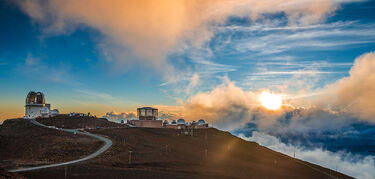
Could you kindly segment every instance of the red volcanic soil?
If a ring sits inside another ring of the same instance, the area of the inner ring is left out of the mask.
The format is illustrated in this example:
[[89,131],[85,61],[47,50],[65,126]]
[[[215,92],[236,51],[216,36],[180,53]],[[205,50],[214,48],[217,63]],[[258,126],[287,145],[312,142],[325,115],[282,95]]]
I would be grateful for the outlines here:
[[[36,171],[22,172],[23,175],[30,178],[64,178],[66,172],[67,178],[179,178],[333,178],[337,177],[342,178],[352,178],[325,168],[295,159],[261,146],[256,143],[243,140],[229,133],[214,129],[197,129],[190,131],[171,129],[129,128],[110,128],[92,129],[87,131],[92,133],[99,134],[109,137],[113,142],[112,146],[109,150],[97,157],[87,162],[71,166],[44,169]],[[39,121],[44,123],[49,120],[45,118],[45,121]],[[55,123],[59,123],[56,118]]]
[[10,119],[5,121],[0,127],[0,168],[10,169],[27,166],[32,166],[49,164],[77,159],[90,154],[102,146],[102,142],[96,139],[86,136],[80,135],[76,135],[69,133],[46,128],[34,125],[26,119]]

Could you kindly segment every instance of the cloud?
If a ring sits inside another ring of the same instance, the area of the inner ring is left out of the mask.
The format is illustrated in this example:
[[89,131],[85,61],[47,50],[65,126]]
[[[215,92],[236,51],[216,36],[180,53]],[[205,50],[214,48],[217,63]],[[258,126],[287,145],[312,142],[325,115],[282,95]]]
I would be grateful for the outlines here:
[[[314,91],[309,95],[303,92],[314,90],[308,85],[295,80],[297,87],[302,89],[301,93],[286,96],[281,93],[279,95],[285,96],[284,101],[284,105],[280,110],[274,111],[270,111],[260,107],[257,95],[263,90],[253,91],[247,91],[240,88],[226,78],[221,85],[210,91],[199,93],[190,97],[183,105],[184,109],[183,116],[189,120],[194,120],[199,118],[203,118],[216,123],[217,127],[229,130],[242,127],[247,123],[251,122],[256,124],[258,128],[269,129],[274,131],[283,130],[305,132],[329,128],[330,126],[339,127],[350,123],[353,119],[357,119],[374,122],[375,116],[375,112],[373,108],[375,101],[370,99],[375,99],[375,75],[373,72],[375,69],[375,53],[368,53],[361,56],[356,59],[353,66],[350,71],[350,76],[339,80],[323,89]],[[306,108],[295,107],[291,106],[300,104],[301,96],[307,98],[303,101],[311,105]],[[316,97],[311,99],[309,97]]]
[[[68,65],[62,62],[60,62],[57,64],[49,64],[45,63],[41,57],[36,57],[31,54],[27,54],[27,56],[25,59],[24,63],[18,64],[16,68],[17,71],[25,76],[29,78],[34,78],[33,80],[41,81],[46,82],[52,82],[60,84],[71,85],[77,86],[82,85],[80,82],[75,79],[70,70],[70,65]],[[39,77],[43,76],[43,78]],[[29,74],[34,74],[32,75]]]
[[[265,89],[254,91],[247,91],[237,86],[227,78],[224,78],[223,83],[212,90],[207,92],[202,92],[192,96],[185,101],[182,105],[181,113],[183,117],[190,121],[202,118],[209,122],[214,123],[216,127],[227,130],[231,130],[243,127],[249,123],[254,123],[259,129],[267,130],[267,129],[276,131],[280,130],[305,131],[317,130],[325,128],[328,119],[329,123],[334,125],[327,125],[338,127],[340,123],[345,123],[346,119],[327,109],[313,108],[297,108],[287,103],[294,98],[287,96],[284,100],[284,104],[281,109],[273,111],[272,110],[268,110],[261,106],[258,98],[259,94]],[[284,96],[281,93],[279,95]]]
[[194,87],[198,85],[199,81],[199,75],[198,74],[194,74],[191,79],[190,84],[193,88]]
[[121,122],[121,120],[124,120],[125,123],[127,120],[131,120],[137,118],[136,114],[131,112],[119,113],[112,111],[113,112],[108,112],[102,117],[107,119],[109,120],[117,122]]
[[189,84],[186,89],[186,94],[190,94],[195,87],[199,84],[200,80],[200,78],[198,74],[196,72],[191,78]]
[[316,148],[308,149],[298,146],[289,145],[282,142],[277,138],[262,132],[253,131],[251,137],[246,137],[245,135],[241,134],[238,136],[246,140],[256,142],[263,146],[267,147],[271,149],[288,155],[293,157],[295,153],[296,158],[320,165],[324,167],[330,168],[332,170],[336,170],[345,174],[355,177],[355,178],[366,179],[375,178],[375,156],[370,155],[365,157],[361,157],[353,154],[341,151],[337,152],[332,152],[325,150],[321,148]]
[[[216,28],[218,34],[225,37],[223,39],[230,39],[231,43],[219,43],[215,44],[215,48],[220,49],[228,49],[224,52],[239,56],[238,53],[244,53],[246,59],[260,58],[277,59],[279,56],[294,55],[298,52],[314,51],[341,50],[365,45],[369,45],[375,42],[375,38],[372,38],[375,33],[374,29],[374,24],[368,23],[364,24],[357,21],[348,21],[328,23],[322,23],[311,25],[294,25],[288,24],[286,19],[276,17],[270,20],[251,23],[251,25],[234,23]],[[305,58],[310,55],[304,55],[299,58]],[[280,59],[285,63],[286,59]]]
[[28,55],[27,53],[27,58],[25,60],[25,64],[28,66],[30,66],[38,64],[40,60],[40,58],[33,57],[30,53]]
[[141,0],[137,1],[123,0],[108,1],[102,0],[87,1],[65,0],[37,1],[19,0],[18,3],[22,10],[36,22],[43,27],[45,33],[66,33],[83,26],[92,28],[100,32],[103,36],[98,46],[102,50],[103,54],[107,59],[129,63],[134,63],[135,59],[143,64],[159,69],[169,64],[165,58],[170,51],[187,41],[198,46],[213,36],[212,25],[225,23],[228,17],[232,16],[247,17],[254,20],[261,18],[266,18],[266,14],[284,13],[290,24],[309,24],[319,22],[332,13],[343,3],[352,2],[348,0],[317,0],[311,1],[289,0],[267,0],[263,1],[253,0],[208,0],[204,1],[194,0]]
[[93,91],[84,90],[76,89],[75,91],[79,93],[83,94],[89,97],[94,99],[98,99],[98,98],[102,100],[111,101],[117,101],[118,99],[110,95],[111,94],[97,92]]
[[359,57],[355,60],[354,64],[350,71],[350,76],[339,80],[335,83],[330,85],[322,91],[326,94],[319,99],[321,103],[323,103],[337,110],[352,113],[353,115],[369,121],[375,122],[375,110],[372,109],[375,105],[375,85],[375,72],[374,74],[375,66],[375,52],[370,52],[372,53],[367,53]]
[[294,133],[307,133],[311,131],[322,131],[341,127],[351,123],[353,118],[347,113],[334,111],[329,109],[313,107],[305,108],[301,108],[288,105],[288,99],[284,99],[284,104],[281,109],[272,111],[273,110],[268,110],[261,106],[258,97],[262,90],[256,91],[246,91],[236,86],[234,82],[227,80],[211,91],[197,94],[189,98],[183,105],[182,114],[186,119],[191,121],[202,118],[209,122],[214,123],[217,128],[228,130],[232,130],[245,127],[246,124],[253,123],[260,130],[274,133],[275,134],[283,134],[287,132]]
[[256,98],[254,93],[250,92],[246,92],[227,79],[225,79],[222,84],[217,87],[209,92],[203,93],[199,93],[189,98],[184,105],[183,113],[184,117],[188,120],[196,120],[202,118],[209,122],[214,122],[217,127],[224,128],[230,128],[243,124],[251,117],[249,109],[251,108],[252,102],[254,102]]
[[171,121],[173,120],[177,120],[182,117],[177,114],[172,112],[163,111],[159,111],[158,118],[162,120],[167,120]]
[[304,74],[308,75],[323,74],[342,73],[346,73],[344,72],[337,72],[321,71],[314,71],[310,70],[302,71],[304,70],[299,70],[297,71],[271,71],[255,73],[252,74],[259,75],[306,75]]

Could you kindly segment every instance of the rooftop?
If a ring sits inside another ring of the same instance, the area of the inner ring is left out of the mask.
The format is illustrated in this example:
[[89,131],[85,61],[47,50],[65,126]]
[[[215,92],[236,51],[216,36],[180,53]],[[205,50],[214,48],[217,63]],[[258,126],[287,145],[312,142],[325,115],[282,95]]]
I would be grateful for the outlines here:
[[147,107],[143,107],[141,108],[137,108],[138,110],[141,109],[155,109],[157,108]]

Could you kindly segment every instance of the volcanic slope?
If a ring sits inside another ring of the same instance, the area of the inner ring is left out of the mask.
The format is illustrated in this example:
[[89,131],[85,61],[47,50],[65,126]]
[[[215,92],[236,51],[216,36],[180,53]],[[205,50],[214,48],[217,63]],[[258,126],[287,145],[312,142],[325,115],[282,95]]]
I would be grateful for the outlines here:
[[54,126],[62,128],[74,129],[79,128],[95,128],[100,127],[104,128],[125,127],[127,126],[117,123],[109,121],[108,120],[104,118],[100,118],[83,116],[70,116],[66,115],[62,114],[64,115],[60,115],[50,118],[43,118],[35,119],[39,122],[45,125],[50,126]]
[[91,137],[81,135],[77,135],[53,129],[37,126],[26,119],[10,119],[5,121],[0,127],[0,168],[11,169],[29,166],[36,166],[56,163],[68,161],[81,158],[92,153],[98,149],[103,145],[103,142]]
[[210,128],[206,129],[185,130],[167,129],[135,128],[121,128],[113,127],[111,128],[104,128],[87,130],[88,132],[106,136],[113,141],[112,147],[101,155],[87,162],[75,165],[69,166],[66,170],[62,167],[51,168],[34,171],[22,172],[23,175],[30,178],[48,178],[57,176],[57,178],[67,170],[67,178],[147,178],[151,177],[156,178],[337,178],[352,178],[328,169],[293,158],[261,146],[256,143],[243,140],[229,133]]

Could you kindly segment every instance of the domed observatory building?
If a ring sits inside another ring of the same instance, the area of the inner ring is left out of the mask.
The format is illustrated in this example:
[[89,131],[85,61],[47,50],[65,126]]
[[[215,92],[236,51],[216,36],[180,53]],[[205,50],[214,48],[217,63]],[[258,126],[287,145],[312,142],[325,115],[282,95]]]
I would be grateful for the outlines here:
[[58,111],[59,110],[55,109],[51,111],[50,108],[50,104],[46,104],[45,101],[45,97],[43,93],[42,92],[38,92],[30,91],[27,96],[26,98],[25,105],[25,117],[23,118],[32,119],[40,117],[49,117],[54,116],[58,114]]
[[204,120],[202,119],[200,119],[197,123],[198,125],[202,125],[206,124]]
[[187,126],[187,128],[194,129],[204,128],[208,128],[209,127],[208,124],[209,123],[207,123],[202,119],[201,119],[197,122],[195,121],[191,122],[189,126]]
[[185,125],[185,120],[181,118],[182,119],[178,119],[177,122],[178,125]]

